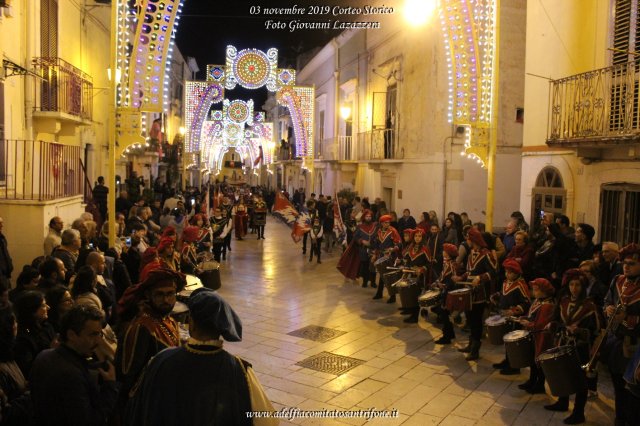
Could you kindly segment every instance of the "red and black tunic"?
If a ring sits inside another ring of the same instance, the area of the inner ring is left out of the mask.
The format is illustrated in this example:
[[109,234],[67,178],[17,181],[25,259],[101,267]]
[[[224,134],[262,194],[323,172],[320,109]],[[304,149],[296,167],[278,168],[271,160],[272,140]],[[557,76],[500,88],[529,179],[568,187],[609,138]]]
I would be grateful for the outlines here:
[[552,321],[555,308],[555,301],[553,297],[550,297],[542,299],[535,299],[531,305],[526,318],[532,323],[527,326],[527,330],[538,332],[534,335],[535,349],[535,358],[544,351],[552,347],[553,343],[553,337],[551,333],[543,331],[546,326]]
[[432,259],[432,256],[427,246],[423,244],[414,244],[416,243],[410,245],[408,249],[405,251],[403,259],[406,266],[410,268],[418,268],[418,282],[421,286],[425,284],[425,280],[429,277],[428,271],[430,267]]
[[472,249],[467,259],[466,273],[462,276],[464,281],[472,279],[477,276],[480,280],[480,284],[472,287],[472,295],[473,303],[484,303],[488,300],[488,296],[491,292],[495,279],[497,267],[497,262],[491,251],[485,248],[482,248],[478,250]]
[[514,281],[512,281],[505,279],[503,283],[498,306],[501,311],[506,310],[510,310],[514,316],[521,316],[528,310],[531,303],[529,288],[523,278],[519,278]]

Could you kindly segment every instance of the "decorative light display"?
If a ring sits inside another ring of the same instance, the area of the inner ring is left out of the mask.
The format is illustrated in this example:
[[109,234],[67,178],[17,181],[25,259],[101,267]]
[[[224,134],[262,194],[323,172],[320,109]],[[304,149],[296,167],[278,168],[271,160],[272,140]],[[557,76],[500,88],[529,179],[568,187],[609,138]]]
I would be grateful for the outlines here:
[[[225,66],[217,65],[207,65],[207,82],[188,82],[185,90],[186,120],[187,132],[185,136],[187,152],[201,151],[201,160],[212,170],[220,170],[224,154],[232,148],[253,162],[258,158],[260,147],[263,148],[263,165],[272,163],[275,144],[272,140],[273,136],[273,123],[265,123],[265,113],[253,111],[253,101],[225,100],[222,88],[233,89],[238,85],[250,89],[257,89],[264,86],[271,91],[275,91],[279,104],[289,107],[294,124],[297,151],[302,155],[313,156],[311,142],[313,138],[313,121],[314,89],[310,87],[295,86],[296,72],[292,69],[277,69],[277,49],[269,49],[266,53],[255,49],[246,49],[238,52],[234,46],[227,46]],[[204,93],[214,83],[220,86],[219,97]],[[223,110],[210,110],[214,100],[223,102]]]
[[282,86],[293,85],[295,84],[296,76],[296,71],[293,69],[278,69],[277,77],[278,79],[278,84]]
[[135,4],[141,7],[140,14],[133,43],[132,56],[133,62],[132,73],[129,77],[129,100],[132,107],[152,112],[163,112],[163,108],[168,85],[167,74],[170,70],[171,56],[173,49],[173,39],[175,35],[175,29],[178,25],[178,15],[181,10],[181,4],[179,0],[141,0]]
[[269,49],[266,53],[256,49],[245,49],[237,52],[235,46],[227,46],[225,87],[232,90],[238,84],[243,87],[249,89],[255,89],[266,86],[269,91],[277,91],[276,76],[278,53],[276,48]]
[[253,125],[253,109],[254,103],[252,99],[246,102],[241,100],[236,100],[230,101],[226,99],[223,102],[223,117],[232,122],[242,124]]
[[494,86],[494,70],[498,65],[494,63],[495,29],[495,0],[442,0],[440,10],[441,25],[445,37],[445,50],[447,54],[449,93],[448,118],[449,122],[467,127],[467,140],[464,153],[484,165],[487,157],[487,149],[492,118],[492,107]]
[[313,144],[309,142],[313,140],[313,110],[315,95],[315,90],[313,87],[293,86],[285,86],[278,91],[276,98],[279,104],[288,106],[294,126],[296,146],[296,153],[300,153],[300,156],[307,156],[312,158],[313,154]]
[[224,81],[225,75],[225,73],[224,66],[220,65],[207,65],[207,69],[206,78],[209,81],[213,81],[220,82]]

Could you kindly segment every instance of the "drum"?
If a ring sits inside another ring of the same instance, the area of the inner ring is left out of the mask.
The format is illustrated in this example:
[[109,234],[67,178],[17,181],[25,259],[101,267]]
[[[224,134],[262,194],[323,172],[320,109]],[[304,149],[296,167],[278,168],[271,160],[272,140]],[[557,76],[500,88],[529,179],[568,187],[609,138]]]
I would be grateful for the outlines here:
[[461,288],[448,292],[446,300],[446,309],[450,312],[458,311],[459,312],[463,311],[467,311],[471,309],[472,302],[471,295],[471,289],[467,288]]
[[186,274],[186,281],[187,283],[184,289],[177,294],[177,299],[180,301],[185,302],[190,296],[193,291],[199,288],[203,288],[202,282],[197,276]]
[[503,316],[499,315],[494,315],[489,317],[485,320],[485,324],[487,329],[487,333],[489,342],[494,345],[503,345],[503,337],[508,331],[508,325],[506,320]]
[[387,266],[391,266],[391,260],[389,256],[382,256],[374,262],[375,271],[382,275],[387,272]]
[[206,261],[198,264],[197,270],[200,272],[196,276],[202,281],[202,285],[213,290],[218,290],[221,286],[220,269],[219,271],[220,264],[215,261]]
[[418,300],[420,293],[421,289],[416,283],[415,278],[409,278],[404,280],[409,283],[411,283],[414,279],[413,283],[407,286],[398,288],[398,291],[400,295],[401,304],[402,308],[410,309],[414,308],[418,308]]
[[397,292],[396,288],[393,285],[395,282],[402,278],[402,272],[398,270],[395,271],[383,273],[382,277],[384,284],[387,289],[389,295],[392,296],[396,294]]
[[405,288],[416,285],[418,280],[414,277],[402,277],[402,278],[394,283],[393,286],[399,289],[401,288]]
[[534,359],[534,345],[533,338],[530,332],[526,330],[516,330],[508,333],[503,336],[507,357],[512,368],[524,368],[533,365]]
[[424,308],[427,308],[439,305],[442,299],[442,291],[439,289],[433,289],[435,290],[430,290],[426,292],[418,298],[419,305]]
[[582,389],[586,389],[586,376],[582,369],[574,346],[566,345],[550,349],[543,352],[537,357],[537,361],[543,370],[552,395],[557,396],[567,396],[573,394]]
[[177,322],[184,323],[188,322],[188,318],[189,312],[188,306],[184,303],[177,300],[173,309],[170,314]]

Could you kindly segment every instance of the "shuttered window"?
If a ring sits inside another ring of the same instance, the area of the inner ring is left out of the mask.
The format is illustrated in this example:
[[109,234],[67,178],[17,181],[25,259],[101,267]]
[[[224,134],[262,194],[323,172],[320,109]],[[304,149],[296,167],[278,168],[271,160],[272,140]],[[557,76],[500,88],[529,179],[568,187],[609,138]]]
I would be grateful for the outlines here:
[[56,58],[58,55],[58,0],[41,0],[41,56],[45,58]]
[[602,187],[600,205],[600,241],[612,241],[625,246],[627,243],[640,241],[640,185],[628,184],[607,184]]

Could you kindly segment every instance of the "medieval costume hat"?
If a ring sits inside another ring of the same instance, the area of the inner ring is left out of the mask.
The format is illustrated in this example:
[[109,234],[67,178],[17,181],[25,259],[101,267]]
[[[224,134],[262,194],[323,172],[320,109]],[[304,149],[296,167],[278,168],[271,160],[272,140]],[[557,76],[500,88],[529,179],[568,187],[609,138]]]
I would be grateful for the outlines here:
[[447,253],[448,257],[452,259],[456,259],[459,255],[457,247],[453,244],[448,243],[444,243],[443,246],[443,251]]
[[639,245],[635,243],[631,243],[626,246],[622,248],[619,254],[619,259],[623,260],[627,258],[631,258],[636,261],[640,260],[640,245]]
[[473,243],[481,247],[486,248],[487,244],[481,233],[477,228],[473,227],[474,228],[469,229],[468,236],[469,240]]
[[546,279],[542,278],[536,278],[529,283],[532,288],[537,288],[544,293],[549,297],[554,295],[555,291],[555,289],[553,285]]
[[502,265],[505,270],[506,271],[510,271],[521,275],[522,273],[522,269],[520,263],[514,259],[509,258],[504,261]]
[[384,223],[391,222],[392,220],[392,216],[390,215],[383,215],[379,218],[378,222],[380,223]]
[[183,241],[187,242],[188,243],[194,242],[198,240],[199,232],[199,228],[195,226],[188,226],[184,228],[183,233]]
[[242,323],[238,316],[228,303],[216,292],[207,288],[202,288],[192,293],[187,303],[190,311],[190,315],[194,323],[206,326],[210,330],[217,330],[226,341],[233,342],[237,342],[242,340]]

